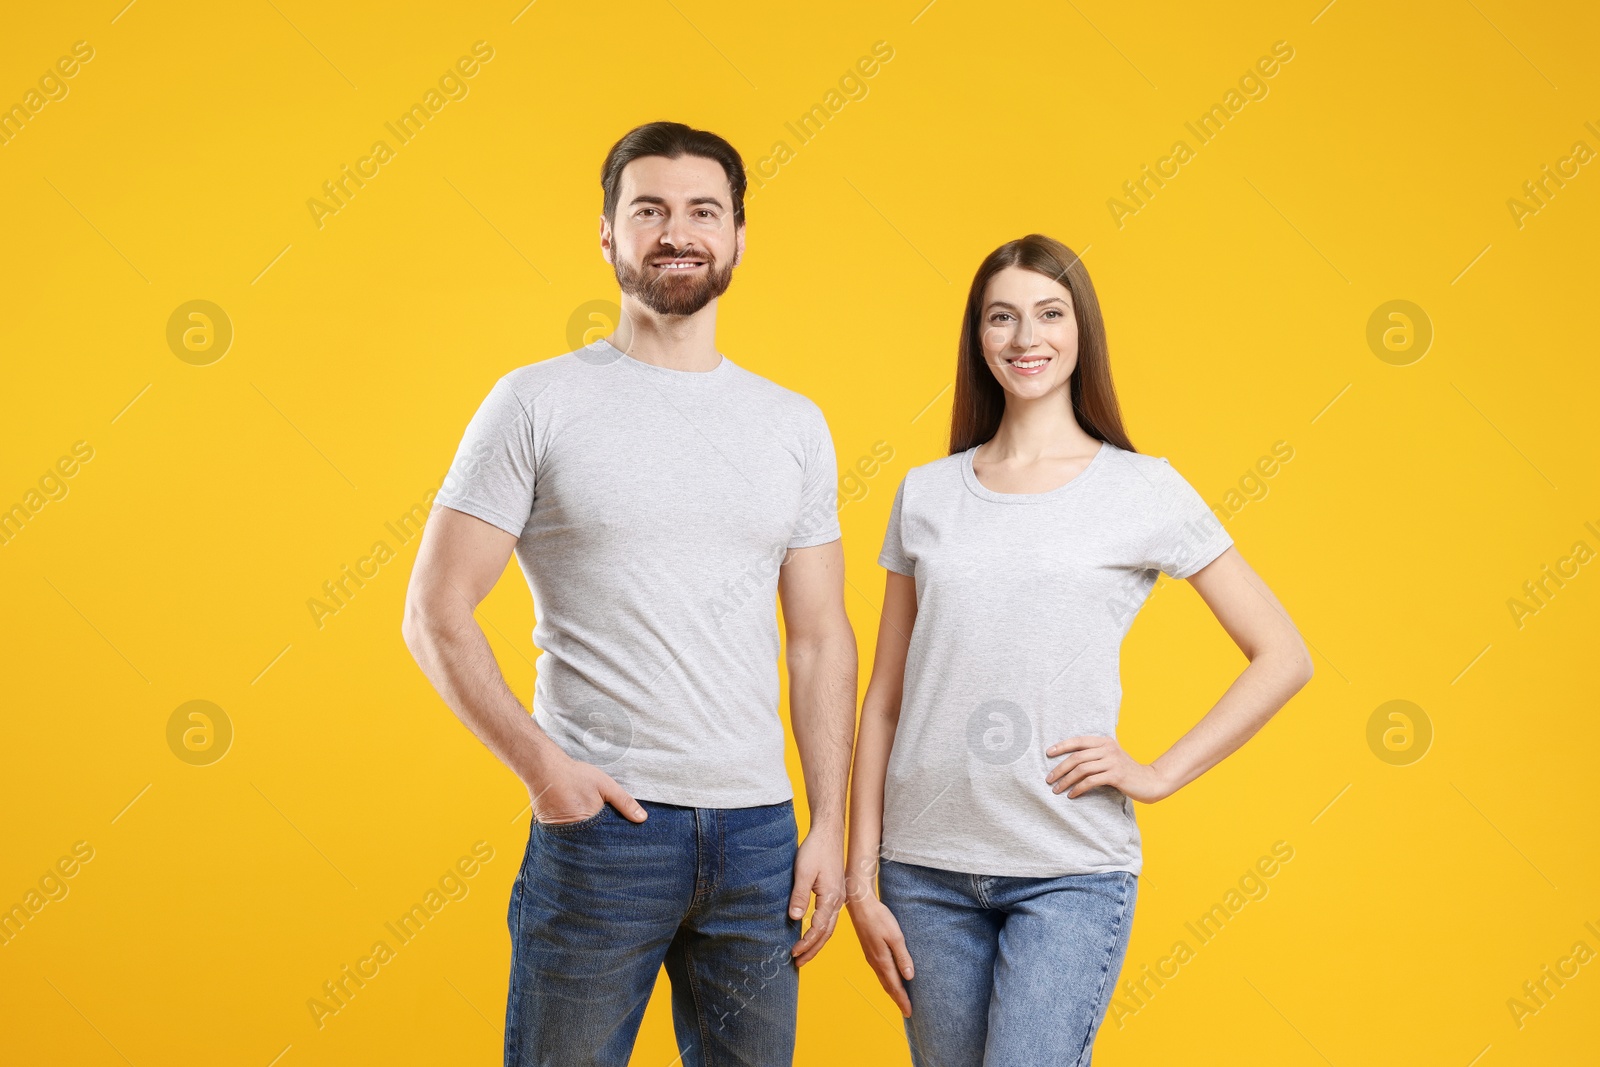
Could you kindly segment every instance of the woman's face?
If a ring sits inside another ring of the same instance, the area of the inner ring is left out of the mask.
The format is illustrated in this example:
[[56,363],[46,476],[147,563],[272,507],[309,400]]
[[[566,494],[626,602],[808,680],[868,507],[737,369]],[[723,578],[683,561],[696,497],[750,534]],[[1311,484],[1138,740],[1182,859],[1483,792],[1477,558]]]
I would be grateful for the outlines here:
[[1022,399],[1037,399],[1067,384],[1077,362],[1078,332],[1069,288],[1045,275],[1019,267],[1007,267],[995,275],[986,285],[980,319],[980,334],[985,361],[1007,394]]

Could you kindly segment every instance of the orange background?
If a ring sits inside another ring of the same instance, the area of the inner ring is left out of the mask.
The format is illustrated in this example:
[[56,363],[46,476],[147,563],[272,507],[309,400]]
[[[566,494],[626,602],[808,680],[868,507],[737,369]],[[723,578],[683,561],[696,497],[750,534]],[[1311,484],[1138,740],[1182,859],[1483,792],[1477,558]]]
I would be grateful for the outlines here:
[[[1593,777],[1598,528],[1592,318],[1600,177],[1572,148],[1600,149],[1595,10],[1585,4],[1225,5],[822,3],[775,10],[703,0],[415,5],[113,1],[16,9],[0,39],[0,102],[26,108],[0,148],[8,236],[0,273],[0,506],[25,508],[0,545],[5,624],[2,907],[55,891],[0,948],[0,1062],[204,1064],[498,1063],[509,954],[504,907],[528,831],[525,792],[444,707],[400,642],[400,610],[417,543],[387,529],[439,485],[466,421],[496,377],[604,324],[616,285],[596,246],[600,159],[631,125],[671,117],[723,133],[763,175],[749,202],[749,254],[721,308],[719,346],[735,361],[815,399],[829,416],[842,471],[850,608],[868,669],[883,578],[875,557],[898,478],[943,453],[961,298],[984,253],[1035,229],[1082,251],[1104,306],[1117,385],[1136,447],[1168,458],[1212,504],[1306,635],[1317,677],[1251,744],[1172,798],[1139,810],[1147,861],[1124,979],[1141,977],[1280,840],[1294,856],[1158,989],[1107,1018],[1099,1064],[1551,1064],[1592,1057],[1597,1027],[1600,944]],[[1126,641],[1122,743],[1150,760],[1200,718],[1244,663],[1192,590],[1164,579]],[[804,973],[797,1063],[907,1063],[900,1023],[846,928]],[[493,855],[344,1008],[318,1026],[306,1005],[478,841]],[[494,53],[336,213],[316,219],[307,205],[480,40]],[[509,682],[526,702],[534,682],[531,603],[515,567],[478,612]],[[306,603],[383,540],[394,555],[320,627]],[[1185,126],[1221,103],[1277,41],[1292,51],[1205,143]],[[634,1062],[664,1067],[677,1055],[664,996],[655,999]],[[1122,190],[1183,139],[1191,156],[1141,205]],[[168,320],[190,300],[210,301],[215,335],[169,345]],[[1571,975],[1519,1019],[1509,1004],[1548,964]],[[178,708],[198,699],[220,710],[186,748]],[[93,53],[68,79],[40,82],[82,40]],[[803,143],[787,127],[816,104],[828,120]],[[880,42],[893,53],[868,77],[840,82]],[[1534,601],[1523,589],[1550,565],[1569,575]],[[1282,441],[1294,452],[1266,478],[1251,472]]]

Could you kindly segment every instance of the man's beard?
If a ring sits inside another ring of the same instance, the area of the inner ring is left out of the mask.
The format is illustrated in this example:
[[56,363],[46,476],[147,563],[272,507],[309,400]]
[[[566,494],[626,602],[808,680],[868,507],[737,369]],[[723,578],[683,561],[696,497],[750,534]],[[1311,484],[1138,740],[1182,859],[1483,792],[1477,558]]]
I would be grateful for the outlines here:
[[660,262],[674,257],[660,254],[650,256],[644,268],[637,268],[616,258],[614,271],[622,292],[635,297],[657,314],[685,316],[693,315],[727,290],[731,282],[733,264],[722,267],[710,254],[697,251],[680,255],[705,260],[706,265],[703,269],[681,276],[669,269],[659,269],[649,266],[648,262]]

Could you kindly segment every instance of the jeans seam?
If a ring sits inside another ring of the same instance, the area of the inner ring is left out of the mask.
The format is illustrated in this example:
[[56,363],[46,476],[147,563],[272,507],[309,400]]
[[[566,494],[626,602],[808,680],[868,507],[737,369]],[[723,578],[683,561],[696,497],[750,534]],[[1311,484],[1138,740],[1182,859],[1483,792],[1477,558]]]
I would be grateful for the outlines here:
[[713,889],[720,889],[726,878],[726,836],[725,813],[719,808],[715,815],[716,832],[715,837],[717,849],[716,854],[716,864],[713,877]]
[[[692,949],[686,940],[683,949],[683,954],[686,978],[691,1000],[693,1001],[696,1023],[700,1033],[701,1049],[700,1061],[703,1067],[713,1067],[710,1037]],[[685,1050],[680,1050],[683,1062],[689,1062]]]
[[[1121,935],[1123,920],[1126,915],[1128,892],[1132,876],[1121,880],[1121,894],[1116,922],[1107,943],[1100,984],[1093,1003],[1097,1008],[1105,994],[1109,978],[1109,967],[1117,942]],[[1091,1053],[1094,1039],[1102,1013],[1092,1008],[1085,1035],[1084,1042],[1074,1063],[1074,1067],[1086,1067],[1088,1057]]]
[[522,1060],[522,1043],[519,996],[520,974],[516,940],[523,929],[523,910],[526,896],[525,881],[528,858],[533,846],[533,838],[530,834],[529,846],[525,851],[524,861],[517,874],[513,889],[516,907],[515,911],[512,953],[512,970],[508,1000],[509,1005],[506,1032],[506,1064],[516,1064]]
[[690,915],[699,912],[711,896],[702,878],[702,858],[705,845],[702,820],[707,809],[692,809],[691,816],[694,829],[694,873],[693,877],[694,885],[687,911]]
[[554,823],[543,822],[535,819],[534,825],[540,828],[543,832],[559,834],[572,831],[592,825],[602,818],[606,813],[609,803],[604,803],[601,809],[593,815],[580,820]]

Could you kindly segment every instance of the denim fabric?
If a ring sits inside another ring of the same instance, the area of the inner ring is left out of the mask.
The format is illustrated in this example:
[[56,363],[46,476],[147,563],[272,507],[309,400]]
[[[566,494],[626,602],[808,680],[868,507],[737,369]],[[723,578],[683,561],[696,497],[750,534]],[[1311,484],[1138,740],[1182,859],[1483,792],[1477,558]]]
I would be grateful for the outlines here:
[[1125,870],[1045,878],[977,875],[883,860],[879,872],[880,898],[898,920],[913,962],[915,978],[906,983],[913,1014],[905,1022],[914,1067],[1075,1067],[1089,1067],[1093,1040],[1106,1011],[1126,953],[1137,889],[1137,876]]
[[769,1066],[792,1063],[799,973],[788,952],[801,935],[801,923],[786,915],[798,839],[792,801],[750,808],[696,808],[641,801],[649,818],[633,824],[608,804],[597,815],[571,824],[534,824],[507,911],[513,954],[505,1030],[504,1063],[509,1067],[625,1067],[659,972],[664,963],[671,982],[674,1025],[684,1067]]

